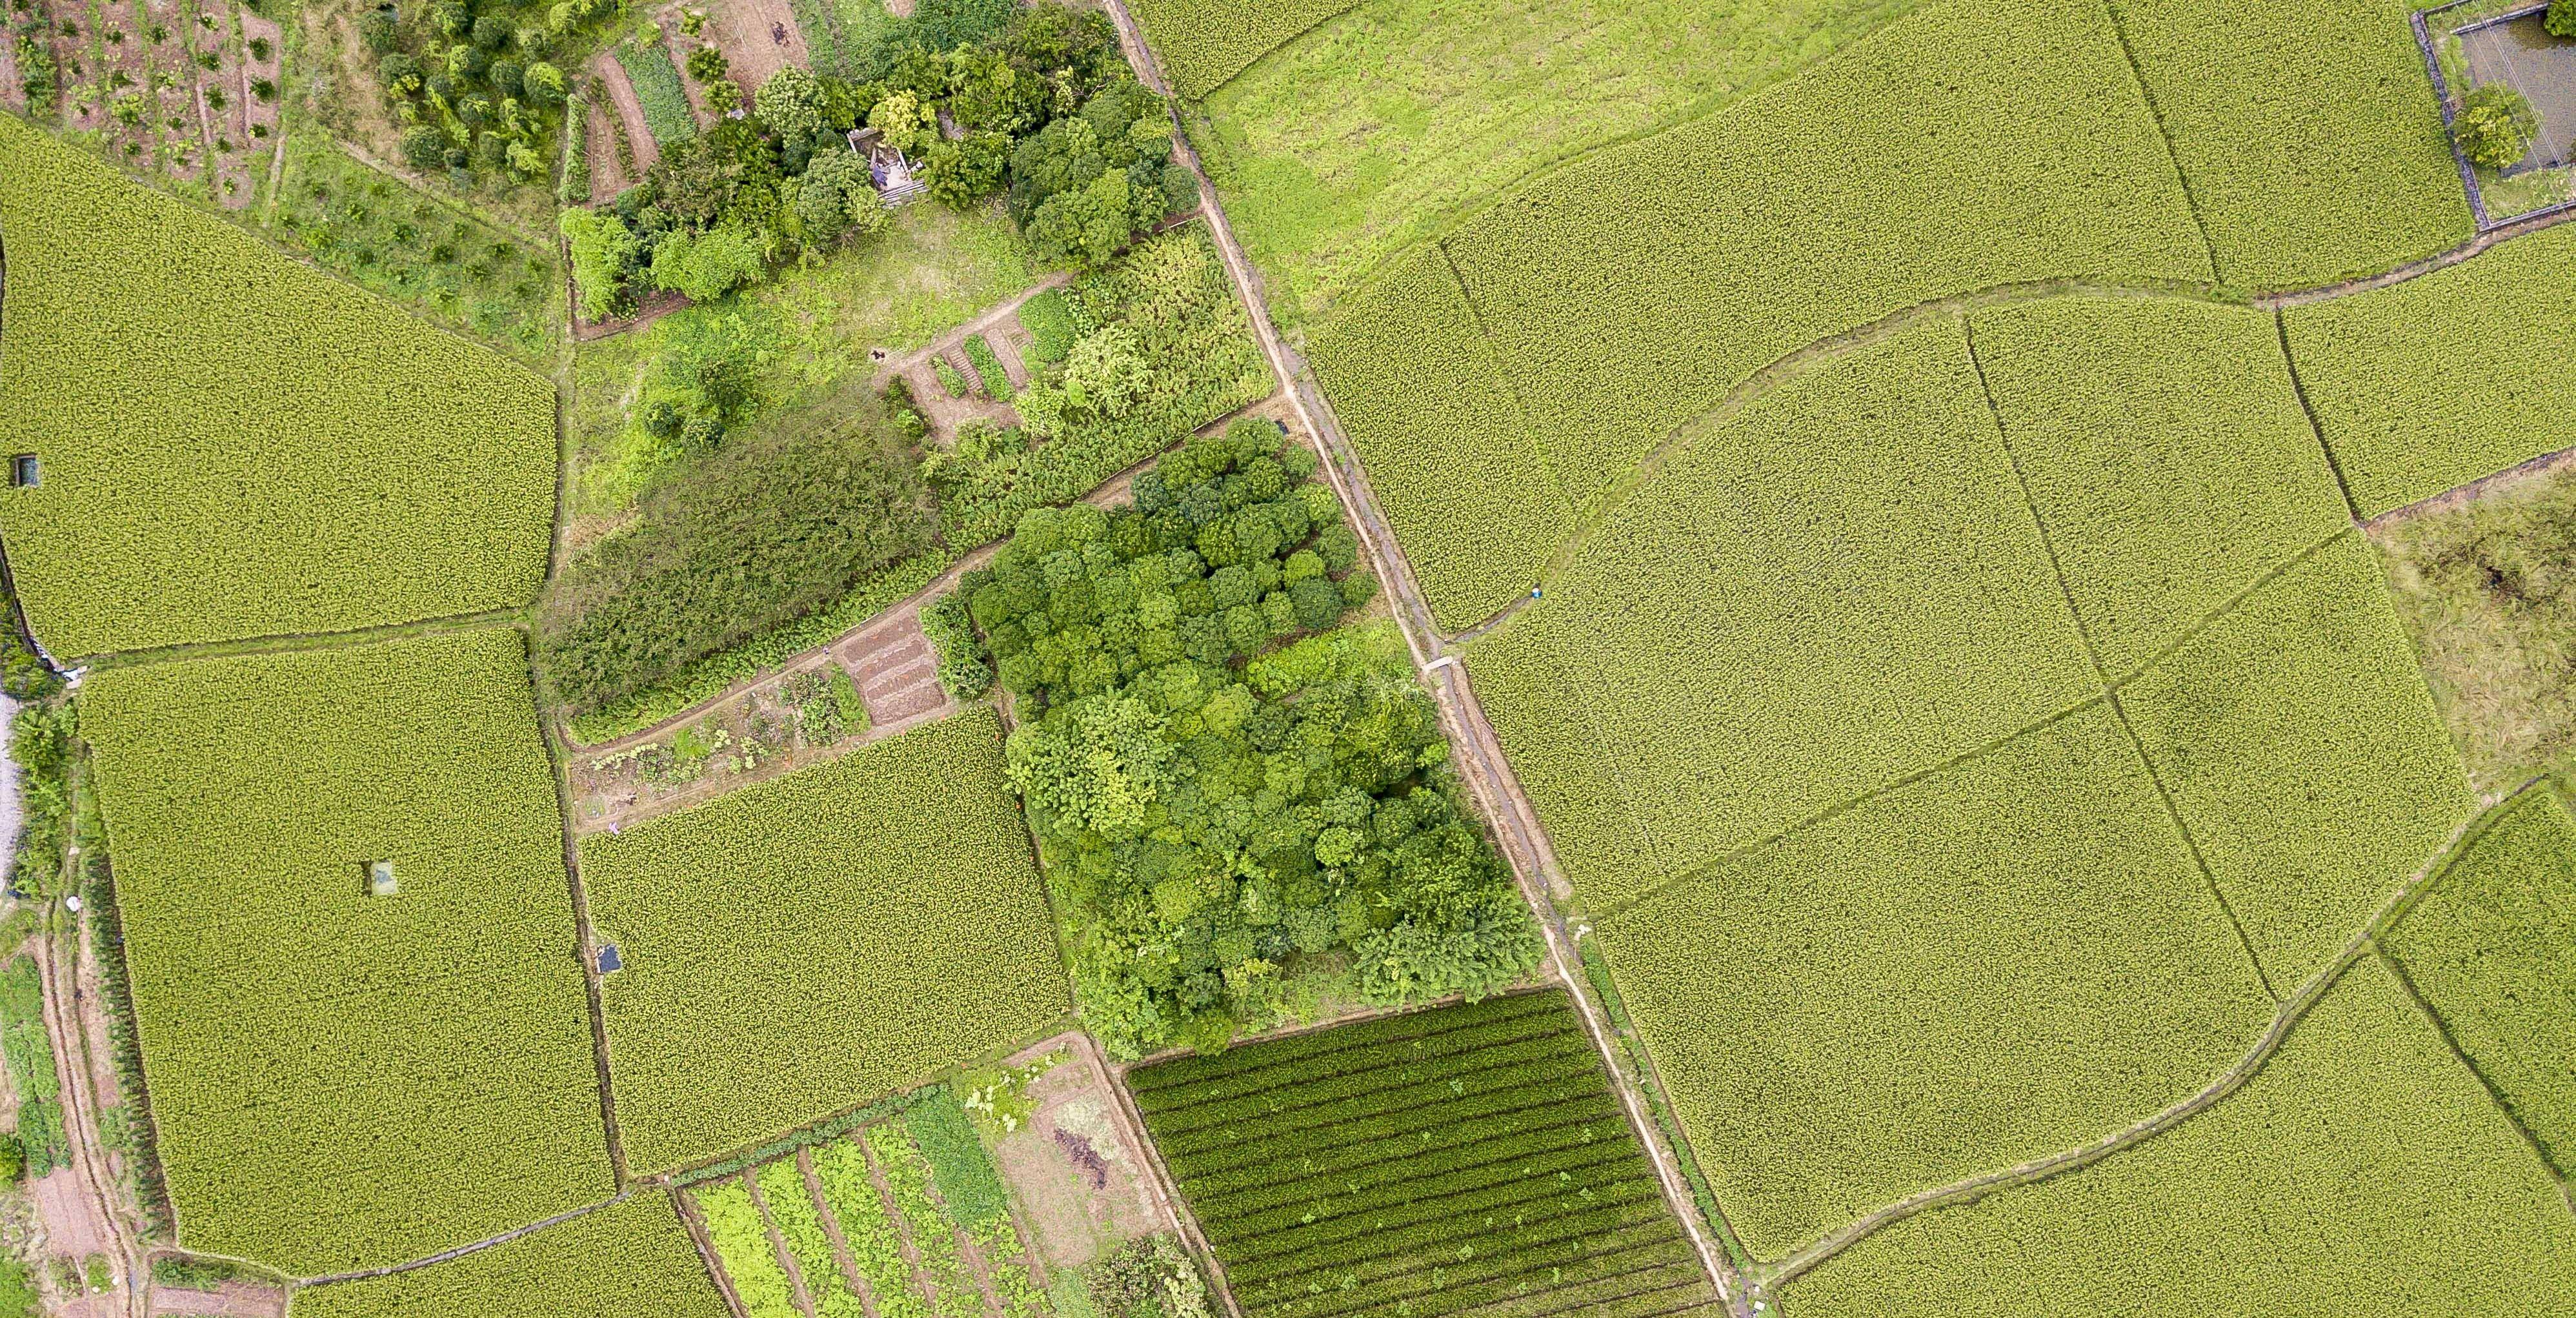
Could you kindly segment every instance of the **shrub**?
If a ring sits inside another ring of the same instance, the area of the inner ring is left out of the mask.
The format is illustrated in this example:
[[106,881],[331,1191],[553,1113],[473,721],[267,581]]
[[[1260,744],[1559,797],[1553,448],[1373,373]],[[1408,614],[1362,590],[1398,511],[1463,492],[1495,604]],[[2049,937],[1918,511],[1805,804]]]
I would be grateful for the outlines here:
[[820,84],[811,73],[798,66],[788,65],[781,68],[762,84],[756,95],[756,113],[772,132],[790,140],[809,138],[823,126],[823,94]]
[[700,46],[689,52],[683,68],[691,79],[701,84],[709,84],[725,76],[730,66],[720,48],[710,44]]
[[[390,5],[381,5],[364,13],[358,21],[358,30],[361,41],[367,50],[380,54],[393,52],[399,33],[396,13]],[[264,51],[254,50],[254,58],[265,61]]]
[[666,234],[654,249],[650,270],[656,287],[681,293],[696,302],[712,302],[741,287],[760,282],[767,274],[768,252],[759,236],[728,224],[699,234],[683,230]]
[[593,211],[575,206],[559,215],[559,230],[566,236],[582,317],[596,323],[613,317],[625,301],[626,283],[642,250],[642,243],[613,211]]
[[2463,155],[2474,165],[2499,171],[2519,163],[2528,154],[2539,121],[2527,98],[2508,85],[2492,84],[2473,89],[2465,97],[2452,125]]
[[2544,18],[2544,29],[2550,35],[2563,38],[2576,37],[2576,0],[2551,0]]

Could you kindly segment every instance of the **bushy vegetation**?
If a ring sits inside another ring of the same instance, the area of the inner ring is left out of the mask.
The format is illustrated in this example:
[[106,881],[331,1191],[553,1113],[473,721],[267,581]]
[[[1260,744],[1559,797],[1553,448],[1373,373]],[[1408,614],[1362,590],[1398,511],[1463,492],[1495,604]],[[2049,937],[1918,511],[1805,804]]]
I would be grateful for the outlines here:
[[2452,128],[2460,151],[2473,165],[2489,170],[2504,170],[2520,163],[2531,151],[2539,125],[2537,113],[2524,95],[2509,85],[2497,84],[2473,88],[2463,97]]
[[2113,679],[2138,670],[2281,565],[2349,526],[2344,498],[2295,394],[2271,316],[2191,301],[2068,298],[1981,312],[1972,319],[1973,343],[2007,443],[2053,546],[2055,561],[2093,649]]
[[2576,481],[2563,471],[2444,510],[2409,516],[2375,529],[2373,536],[2387,564],[2391,594],[2422,659],[2429,685],[2476,787],[2488,792],[2513,788],[2576,749],[2576,666],[2569,663],[2569,648],[2576,640],[2576,530]]
[[2435,712],[2366,542],[2351,533],[2258,590],[2120,693],[2121,705],[2276,993],[2284,996],[2326,963],[2392,892],[2429,862],[2475,806],[2456,751]]
[[78,723],[77,707],[64,700],[22,705],[9,720],[9,755],[18,773],[19,832],[7,861],[8,886],[37,899],[66,895],[74,889],[74,874],[67,867],[67,846],[72,842],[76,822],[72,779]]
[[1353,295],[1336,321],[1315,340],[1311,359],[1367,469],[1372,489],[1402,543],[1436,621],[1446,629],[1464,629],[1527,592],[1574,526],[1574,509],[1532,439],[1511,378],[1504,372],[1447,260],[1436,246],[1424,246],[1397,261],[1374,285]]
[[380,7],[366,13],[357,24],[362,44],[374,59],[377,81],[402,131],[403,160],[416,172],[448,175],[461,184],[500,178],[527,185],[545,185],[561,153],[560,136],[568,130],[564,106],[571,86],[566,64],[577,61],[601,30],[627,14],[621,0],[437,0],[430,4]]
[[1596,922],[1597,934],[1679,1119],[1736,1234],[1757,1257],[1776,1258],[1905,1195],[2054,1152],[2134,1122],[2194,1092],[2256,1042],[2273,1006],[2112,710],[2097,703],[1957,765],[1899,787]]
[[[338,649],[211,659],[98,672],[83,690],[84,724],[116,853],[118,894],[161,1154],[185,1247],[310,1275],[409,1261],[601,1199],[612,1189],[551,769],[534,717],[522,643],[510,630],[492,630]],[[397,893],[368,896],[365,865],[391,861]]]
[[1673,428],[1707,412],[1734,385],[1791,350],[1929,300],[2003,284],[2073,276],[2120,282],[2210,279],[2209,259],[2161,138],[2102,9],[2039,0],[1970,0],[1918,9],[1766,95],[1734,109],[1593,154],[1509,194],[1442,241],[1509,377],[1517,381],[1535,449],[1577,502],[1607,486]]
[[[962,428],[955,446],[926,457],[923,472],[938,491],[946,537],[952,546],[977,546],[1008,534],[1024,510],[1075,501],[1119,472],[1188,437],[1192,431],[1262,398],[1275,387],[1243,306],[1234,294],[1211,236],[1195,226],[1145,240],[1112,268],[1084,277],[1058,297],[1073,335],[1061,362],[1041,366],[1012,404],[1025,426],[1016,432]],[[908,395],[896,394],[897,407],[909,405]]]
[[2212,5],[2186,0],[2116,0],[2110,5],[2164,128],[2212,247],[2220,281],[2246,289],[2309,287],[2388,268],[2467,240],[2473,225],[2408,20],[2409,5],[2391,0],[2339,0]]
[[2166,1310],[2235,1318],[2393,1311],[2466,1314],[2550,1313],[2576,1292],[2576,1225],[2557,1187],[2431,1026],[2375,963],[2350,971],[2245,1088],[2173,1130],[2086,1168],[1906,1219],[1868,1236],[1786,1287],[1784,1310],[1798,1318],[1869,1318],[1927,1310],[1978,1318],[2094,1318]]
[[2576,1168],[2576,965],[2566,953],[2576,942],[2576,826],[2558,793],[2543,786],[2526,792],[2453,860],[2422,900],[2381,943],[2438,1018],[2449,1038],[2540,1147],[2544,1156],[2563,1178]]
[[2576,408],[2576,375],[2562,369],[2564,328],[2576,314],[2576,230],[2563,227],[2516,238],[2464,263],[2370,292],[2287,310],[2283,313],[2294,362],[2324,436],[2363,516],[2376,516],[2568,446],[2565,420]]
[[632,1197],[504,1243],[431,1266],[369,1279],[299,1290],[294,1303],[298,1318],[417,1318],[421,1315],[510,1315],[514,1318],[630,1318],[643,1312],[670,1318],[722,1318],[728,1311],[666,1193],[647,1188]]
[[1004,783],[999,722],[989,709],[972,711],[615,834],[584,837],[580,857],[599,938],[618,944],[625,967],[606,981],[604,1005],[621,1129],[631,1166],[656,1170],[711,1156],[829,1115],[954,1063],[1043,1032],[1069,1005],[1026,840]]
[[[1705,1274],[1607,1085],[1597,1056],[1563,992],[1554,990],[1366,1022],[1130,1072],[1149,1132],[1217,1253],[1237,1305],[1256,1318],[1453,1312],[1545,1290],[1552,1306],[1580,1300],[1589,1312],[1662,1313],[1712,1299]],[[1614,1307],[1650,1295],[1657,1307]]]
[[894,1214],[904,1223],[915,1253],[918,1282],[936,1318],[985,1318],[981,1297],[965,1259],[954,1219],[932,1195],[932,1167],[904,1129],[891,1123],[868,1127],[863,1137],[883,1178]]
[[1138,22],[1169,78],[1174,93],[1186,100],[1200,100],[1263,55],[1323,21],[1352,8],[1357,0],[1141,0],[1134,8]]
[[583,713],[668,680],[689,664],[843,597],[859,582],[927,549],[935,529],[923,488],[874,401],[855,389],[843,397],[844,411],[824,425],[795,416],[736,435],[699,436],[722,423],[703,416],[672,417],[679,443],[714,449],[687,481],[664,485],[642,500],[634,522],[571,561],[555,581],[539,614],[537,649],[543,667],[566,706]]
[[1025,798],[1071,931],[1076,984],[1088,1026],[1116,1053],[1130,1057],[1176,1041],[1217,1047],[1239,1027],[1264,1025],[1290,1008],[1301,965],[1347,950],[1365,997],[1386,1002],[1495,990],[1536,962],[1534,931],[1502,868],[1460,810],[1434,708],[1412,680],[1391,630],[1365,629],[1319,638],[1234,667],[1283,639],[1328,628],[1373,588],[1331,493],[1309,482],[1316,459],[1257,420],[1174,451],[1136,479],[1132,506],[1031,511],[994,565],[967,575],[959,587],[1024,721],[1010,741],[1011,782]]
[[1130,1240],[1087,1266],[1079,1275],[1078,1291],[1089,1307],[1079,1311],[1058,1302],[1067,1318],[1094,1309],[1105,1318],[1206,1318],[1214,1311],[1206,1281],[1177,1235],[1162,1233]]
[[551,545],[555,454],[551,387],[493,352],[430,329],[389,305],[276,254],[236,227],[119,178],[103,163],[0,117],[0,228],[9,234],[9,350],[0,369],[0,406],[15,450],[40,456],[43,485],[0,494],[13,574],[36,634],[60,657],[272,634],[332,630],[517,606],[534,594]]
[[1478,693],[1580,896],[1598,908],[1897,780],[2004,737],[2099,691],[1955,322],[1928,325],[1836,359],[1757,397],[1729,422],[1698,435],[1607,520],[1542,598],[1471,647]]
[[22,954],[13,956],[0,971],[0,1056],[5,1058],[10,1091],[16,1102],[15,1138],[21,1175],[8,1178],[9,1183],[43,1176],[71,1162],[61,1095],[61,1079],[43,1011],[44,978],[32,957]]
[[[623,53],[633,80],[640,64],[659,64],[637,83],[663,157],[609,212],[563,214],[586,316],[613,315],[649,286],[706,302],[765,279],[771,263],[792,254],[804,259],[883,229],[887,211],[868,159],[848,148],[847,133],[865,126],[906,157],[933,199],[963,210],[981,205],[1007,184],[1011,212],[1042,262],[1097,268],[1170,211],[1186,206],[1187,172],[1169,165],[1171,123],[1167,106],[1128,74],[1106,15],[1042,4],[952,6],[953,22],[886,24],[875,69],[863,79],[783,68],[757,90],[750,113],[696,133],[685,99],[654,112],[682,92],[661,45]],[[691,60],[715,93],[733,85]],[[953,139],[941,130],[943,115],[961,131]]]
[[613,53],[627,76],[654,142],[666,151],[695,137],[699,128],[680,73],[662,40],[638,36],[620,42]]

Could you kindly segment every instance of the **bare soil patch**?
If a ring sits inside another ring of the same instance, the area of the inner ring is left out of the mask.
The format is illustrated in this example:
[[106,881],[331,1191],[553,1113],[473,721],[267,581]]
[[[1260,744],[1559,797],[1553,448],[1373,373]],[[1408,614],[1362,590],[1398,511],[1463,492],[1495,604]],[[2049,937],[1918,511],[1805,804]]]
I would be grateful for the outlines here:
[[46,1237],[45,1251],[51,1256],[77,1259],[116,1251],[114,1234],[76,1169],[63,1166],[31,1182],[28,1188]]
[[640,180],[632,172],[634,148],[621,137],[621,126],[612,109],[593,98],[584,115],[584,152],[591,176],[590,202],[594,205],[604,204]]
[[1032,1082],[1026,1092],[1036,1111],[1027,1125],[995,1143],[995,1161],[1024,1214],[1024,1227],[1035,1260],[1047,1268],[1080,1268],[1129,1239],[1177,1228],[1150,1188],[1150,1175],[1118,1116],[1108,1071],[1085,1035],[1069,1033],[1036,1045],[1010,1060],[1016,1066],[1059,1050],[1068,1058]]
[[17,66],[14,35],[0,31],[0,107],[23,114],[27,112],[26,95],[23,78]]
[[659,161],[659,150],[632,85],[623,68],[611,51],[603,50],[592,58],[586,66],[596,86],[606,97],[607,107],[615,116],[633,155],[634,177],[638,178]]
[[704,33],[725,52],[733,78],[745,88],[746,99],[776,71],[790,64],[810,68],[810,53],[787,0],[717,0],[704,6],[710,16]]
[[937,654],[919,625],[917,607],[906,606],[883,617],[834,646],[832,653],[858,688],[873,724],[892,724],[942,709],[950,702],[935,680]]
[[150,1311],[154,1318],[189,1316],[196,1318],[282,1318],[287,1309],[287,1294],[280,1288],[245,1282],[228,1282],[214,1290],[168,1289],[155,1288],[151,1294]]

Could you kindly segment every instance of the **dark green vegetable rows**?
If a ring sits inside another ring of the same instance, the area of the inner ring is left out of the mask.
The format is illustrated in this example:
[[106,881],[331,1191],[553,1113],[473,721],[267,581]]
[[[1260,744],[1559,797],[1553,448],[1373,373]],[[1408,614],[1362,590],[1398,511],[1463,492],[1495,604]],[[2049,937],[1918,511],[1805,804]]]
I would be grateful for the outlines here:
[[1152,1135],[1217,1253],[1237,1302],[1250,1318],[1346,1318],[1401,1313],[1410,1318],[1545,1318],[1562,1315],[1656,1318],[1714,1308],[1706,1273],[1669,1209],[1564,993],[1550,990],[1387,1018],[1142,1068],[1128,1077]]

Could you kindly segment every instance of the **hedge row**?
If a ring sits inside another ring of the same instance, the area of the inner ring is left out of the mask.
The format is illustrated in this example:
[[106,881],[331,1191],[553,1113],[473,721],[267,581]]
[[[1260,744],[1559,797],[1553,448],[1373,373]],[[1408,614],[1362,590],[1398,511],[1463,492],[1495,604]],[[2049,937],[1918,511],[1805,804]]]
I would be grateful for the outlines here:
[[2374,291],[2287,310],[2282,315],[2293,358],[2323,433],[2363,515],[2375,516],[2576,444],[2576,376],[2564,369],[2576,307],[2576,228],[2562,226],[2514,238],[2463,263]]
[[2242,1089],[2173,1130],[2086,1168],[1892,1223],[1787,1285],[1782,1309],[1793,1318],[1869,1318],[1924,1311],[1975,1318],[2095,1318],[2158,1311],[2231,1318],[2396,1312],[2491,1315],[2561,1313],[2576,1290],[2576,1224],[2559,1189],[2437,1032],[2374,961],[2351,970]]
[[[500,629],[330,650],[202,660],[98,672],[83,689],[83,711],[116,860],[130,978],[180,1244],[308,1276],[413,1260],[602,1199],[613,1189],[552,774],[536,723],[521,640]],[[381,859],[394,865],[395,895],[367,896],[363,867]]]
[[2382,942],[2441,1020],[2450,1037],[2531,1134],[2563,1176],[2576,1167],[2576,991],[2576,843],[2576,829],[2563,800],[2548,790],[2533,790],[2513,805],[2442,875],[2427,895]]
[[1478,693],[1580,896],[1599,909],[1896,780],[1992,742],[2099,693],[2099,684],[2027,507],[1957,323],[1937,321],[1831,360],[1753,399],[1729,422],[1697,437],[1616,510],[1546,594],[1469,649]]
[[1905,1195],[2064,1149],[2145,1117],[2195,1091],[2255,1043],[2274,1008],[2114,713],[2097,703],[1971,759],[1876,797],[1597,923],[1597,935],[1685,1134],[1740,1240],[1757,1258],[1776,1258]]
[[2179,300],[2065,298],[1984,311],[1972,318],[1974,347],[2009,448],[2052,543],[2068,594],[2096,653],[2114,679],[2141,668],[2270,572],[2349,525],[2343,494],[2298,401],[2271,316],[2233,307]]
[[806,1124],[964,1059],[1038,1035],[1070,1006],[1048,914],[1020,820],[1002,780],[1000,727],[992,710],[980,708],[618,834],[585,837],[580,855],[598,937],[619,946],[625,967],[605,981],[604,1006],[625,1150],[636,1169],[663,1169]]
[[[1225,1265],[1238,1303],[1251,1318],[1450,1313],[1580,1281],[1630,1272],[1691,1253],[1581,1031],[1541,1036],[1567,1065],[1568,1079],[1530,1078],[1516,1089],[1454,1092],[1437,1083],[1376,1091],[1377,1111],[1331,1126],[1294,1130],[1247,1122],[1233,1146],[1176,1156],[1167,1143],[1173,1108],[1146,1111],[1146,1125]],[[1394,1035],[1465,1038],[1501,1014],[1491,1002],[1348,1026],[1240,1050],[1248,1059],[1204,1058],[1167,1063],[1181,1079],[1163,1079],[1151,1065],[1132,1072],[1142,1090],[1176,1098],[1200,1083],[1222,1085],[1232,1072],[1253,1072],[1294,1093],[1293,1061],[1326,1078],[1339,1073],[1329,1036],[1346,1033],[1355,1049],[1380,1048]],[[1476,1074],[1490,1054],[1526,1058],[1524,1041],[1507,1041],[1447,1055],[1454,1075]],[[1549,1013],[1570,1010],[1561,990],[1530,995]],[[1472,1024],[1432,1036],[1423,1031],[1455,1013]],[[1568,1149],[1605,1150],[1598,1158],[1554,1156]],[[1703,1285],[1671,1306],[1709,1298]]]
[[1584,157],[1525,185],[1464,224],[1443,242],[1528,412],[1534,446],[1576,502],[1599,492],[1676,426],[1705,413],[1739,381],[1794,349],[1929,300],[2004,284],[2073,276],[2122,281],[2211,279],[2208,257],[2162,139],[2103,8],[2038,0],[1971,0],[1916,9],[1768,92],[1720,113]]
[[1520,384],[1498,359],[1441,248],[1426,243],[1398,261],[1372,285],[1351,295],[1313,341],[1311,361],[1369,475],[1371,488],[1402,544],[1436,621],[1447,630],[1464,629],[1529,591],[1548,559],[1575,530],[1574,507],[1534,438],[1517,396]]
[[2246,290],[2315,286],[2388,268],[2469,239],[2472,221],[2437,103],[2407,20],[2411,5],[2390,0],[2267,0],[2215,6],[2191,0],[2113,0],[2111,7],[2183,172],[2223,282]]
[[14,120],[0,119],[0,230],[8,234],[9,349],[0,377],[0,448],[39,457],[41,486],[0,491],[12,572],[37,637],[58,657],[265,635],[337,630],[523,605],[535,593],[551,547],[556,449],[552,387],[493,351],[430,328],[390,305],[279,255],[239,228],[126,180],[105,164]]
[[2455,746],[2433,705],[2413,649],[2386,594],[2381,568],[2366,539],[2353,533],[2269,583],[2121,693],[2122,707],[2277,994],[2285,995],[2326,963],[2398,887],[2430,860],[2476,806]]
[[1139,0],[1132,9],[1169,79],[1173,93],[1186,100],[1199,100],[1267,53],[1318,24],[1356,6],[1359,0]]
[[666,1194],[649,1191],[496,1246],[423,1268],[365,1280],[304,1289],[293,1299],[297,1318],[420,1318],[424,1315],[508,1315],[512,1318],[629,1318],[642,1312],[670,1318],[725,1318],[728,1309]]

